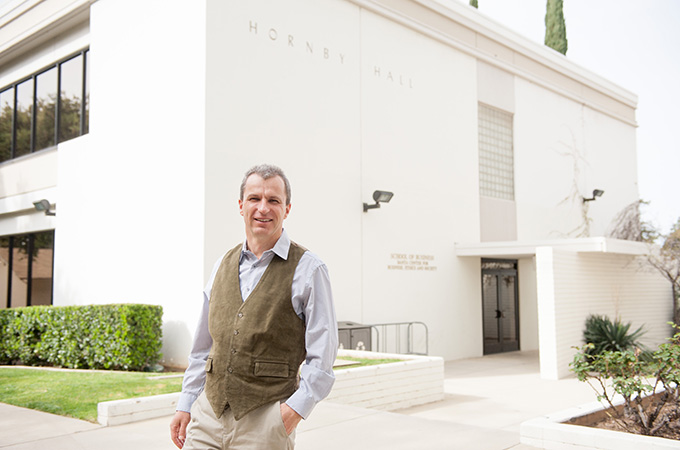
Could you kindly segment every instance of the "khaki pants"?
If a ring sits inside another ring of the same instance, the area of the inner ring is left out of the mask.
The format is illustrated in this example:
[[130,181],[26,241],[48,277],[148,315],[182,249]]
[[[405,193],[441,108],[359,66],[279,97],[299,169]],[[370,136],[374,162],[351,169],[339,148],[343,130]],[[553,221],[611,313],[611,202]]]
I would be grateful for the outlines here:
[[261,407],[249,413],[238,421],[234,419],[233,412],[228,408],[219,419],[215,415],[204,393],[201,394],[191,408],[191,421],[187,428],[187,437],[183,450],[294,450],[295,430],[288,437],[284,426],[280,411],[280,402],[275,402]]

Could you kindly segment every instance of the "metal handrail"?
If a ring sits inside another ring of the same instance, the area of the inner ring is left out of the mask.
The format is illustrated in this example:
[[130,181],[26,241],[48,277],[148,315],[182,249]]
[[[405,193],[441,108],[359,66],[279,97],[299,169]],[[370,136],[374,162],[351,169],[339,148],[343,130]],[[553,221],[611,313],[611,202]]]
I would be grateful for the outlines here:
[[[376,334],[375,347],[378,351],[390,353],[424,355],[428,355],[429,351],[429,330],[424,322],[404,322],[388,323],[372,324],[366,325],[372,328]],[[424,327],[425,341],[425,352],[416,352],[414,348],[414,327],[415,325]],[[395,347],[395,351],[391,352],[387,352],[387,335],[388,327],[393,327],[395,333],[394,337]],[[401,351],[401,326],[406,326],[406,352]],[[381,334],[380,329],[382,329],[386,337],[382,342],[382,349],[381,346]]]

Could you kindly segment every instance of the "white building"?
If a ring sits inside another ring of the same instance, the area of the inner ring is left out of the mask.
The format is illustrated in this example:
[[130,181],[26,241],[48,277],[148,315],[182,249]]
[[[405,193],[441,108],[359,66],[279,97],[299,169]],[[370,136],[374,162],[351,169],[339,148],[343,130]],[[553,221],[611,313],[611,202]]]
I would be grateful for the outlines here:
[[[268,162],[284,167],[293,185],[292,212],[285,225],[291,237],[322,256],[331,271],[338,319],[366,324],[420,321],[429,327],[429,353],[451,360],[513,349],[539,350],[543,377],[566,376],[574,345],[579,345],[585,317],[592,312],[646,325],[648,343],[660,343],[670,332],[664,323],[671,318],[670,286],[659,275],[638,263],[643,244],[605,238],[617,213],[638,199],[635,133],[637,96],[572,63],[567,57],[514,33],[455,0],[252,0],[248,1],[10,0],[0,3],[0,234],[0,306],[134,302],[161,304],[164,308],[166,365],[185,365],[206,278],[219,255],[243,238],[243,224],[236,204],[242,174],[253,164]],[[376,189],[391,191],[394,199],[377,210],[362,211]],[[56,217],[34,210],[34,202],[47,198]],[[40,249],[32,263],[17,249],[30,245]],[[594,201],[583,202],[596,189],[606,192]],[[61,92],[58,120],[54,119],[56,92]]]

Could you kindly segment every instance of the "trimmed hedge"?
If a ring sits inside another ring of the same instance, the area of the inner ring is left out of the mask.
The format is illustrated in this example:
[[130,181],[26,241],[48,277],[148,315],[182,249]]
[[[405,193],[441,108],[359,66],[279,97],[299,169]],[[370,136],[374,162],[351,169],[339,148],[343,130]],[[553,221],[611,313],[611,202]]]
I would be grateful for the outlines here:
[[158,363],[161,359],[162,333],[162,307],[155,305],[130,304],[67,306],[62,307],[44,306],[4,309],[0,310],[0,364],[50,365],[72,368],[125,370],[142,370]]

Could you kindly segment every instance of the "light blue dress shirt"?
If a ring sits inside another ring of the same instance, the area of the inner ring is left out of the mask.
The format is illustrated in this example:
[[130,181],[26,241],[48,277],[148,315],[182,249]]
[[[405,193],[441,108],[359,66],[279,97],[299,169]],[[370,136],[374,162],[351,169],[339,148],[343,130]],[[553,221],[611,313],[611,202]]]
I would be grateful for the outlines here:
[[[292,304],[296,314],[305,321],[306,359],[301,368],[299,389],[285,402],[306,420],[315,405],[329,394],[335,380],[332,368],[337,355],[338,341],[337,325],[327,266],[314,254],[306,250],[301,258],[295,271],[292,286]],[[202,309],[189,358],[189,365],[185,372],[182,390],[176,410],[189,412],[192,405],[204,388],[206,376],[205,371],[205,364],[212,345],[212,339],[208,329],[209,301],[215,276],[224,255],[222,255],[215,264],[203,294]],[[248,248],[244,241],[239,262],[239,276],[242,298],[246,300],[257,284],[275,255],[287,260],[291,240],[285,231],[272,249],[265,252],[259,260]]]

